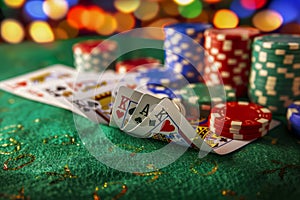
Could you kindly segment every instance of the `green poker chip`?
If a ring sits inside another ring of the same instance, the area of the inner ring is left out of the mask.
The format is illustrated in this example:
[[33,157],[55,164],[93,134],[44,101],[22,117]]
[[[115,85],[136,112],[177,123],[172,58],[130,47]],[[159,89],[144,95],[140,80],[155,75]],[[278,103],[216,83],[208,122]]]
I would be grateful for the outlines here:
[[235,90],[233,89],[229,86],[218,85],[214,86],[207,86],[206,84],[198,83],[196,84],[190,84],[186,86],[180,90],[180,94],[183,100],[191,104],[197,104],[195,103],[202,104],[206,104],[217,103],[227,101],[235,101],[236,99]]
[[257,37],[254,40],[254,44],[260,45],[259,46],[263,49],[272,50],[277,49],[281,49],[293,51],[293,50],[298,51],[300,50],[300,35],[284,34],[267,34],[269,35],[265,35]]

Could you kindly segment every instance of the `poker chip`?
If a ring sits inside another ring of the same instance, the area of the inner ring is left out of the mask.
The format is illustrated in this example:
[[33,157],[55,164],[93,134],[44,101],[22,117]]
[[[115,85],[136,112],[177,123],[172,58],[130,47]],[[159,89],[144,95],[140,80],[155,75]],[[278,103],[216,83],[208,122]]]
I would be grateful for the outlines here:
[[298,55],[300,54],[300,35],[280,34],[269,34],[261,36],[255,38],[253,43],[252,58],[251,57],[252,62],[249,80],[248,94],[251,101],[267,107],[275,114],[286,114],[287,108],[293,101],[300,100],[300,59]]
[[87,41],[80,42],[73,45],[73,50],[74,64],[77,70],[83,72],[101,72],[107,69],[113,61],[114,61],[117,48],[117,44],[115,41],[107,40],[85,40]]
[[[173,90],[177,88],[177,89],[183,87],[186,83],[186,81],[182,75],[173,71],[174,70],[164,67],[151,67],[150,69],[148,68],[139,68],[138,71],[139,74],[137,75],[136,80],[142,85],[160,85],[166,87],[167,87]],[[152,64],[158,66],[160,65]]]
[[171,99],[178,98],[178,95],[176,95],[176,91],[172,91],[170,88],[162,86],[163,85],[157,84],[147,84],[147,89],[153,93],[156,94],[160,95],[158,94],[166,95],[164,96]]
[[191,83],[203,82],[204,65],[205,55],[203,47],[202,47],[204,40],[203,34],[206,29],[211,28],[211,24],[199,23],[178,23],[170,25],[164,27],[165,37],[164,45],[165,53],[165,66],[172,69],[178,73],[180,73]]
[[144,57],[146,58],[138,58],[127,60],[125,60],[117,62],[115,67],[116,71],[116,72],[121,73],[132,72],[136,72],[138,67],[139,66],[143,65],[143,66],[147,67],[147,64],[150,64],[155,63],[160,64],[160,60],[154,58],[148,57]]
[[236,28],[228,29],[218,29],[214,28],[208,29],[204,32],[205,40],[204,45],[205,49],[209,55],[208,58],[213,64],[215,69],[210,66],[206,66],[204,72],[204,76],[207,83],[211,85],[224,83],[225,85],[229,85],[236,90],[236,97],[243,97],[247,95],[248,78],[251,66],[251,47],[253,38],[259,34],[259,30],[253,28],[241,27]]
[[232,128],[241,129],[251,129],[256,128],[265,127],[271,122],[272,118],[272,114],[270,110],[257,104],[252,103],[248,102],[238,101],[240,102],[230,102],[218,104],[212,108],[210,116],[210,120],[220,125],[224,124],[224,126]]
[[235,101],[236,99],[235,90],[233,89],[229,86],[218,85],[212,86],[207,86],[206,84],[200,83],[196,83],[198,84],[190,84],[181,89],[179,93],[182,97],[183,100],[191,104],[195,104],[197,103],[201,105],[204,104],[211,104],[211,103],[215,104],[226,101]]
[[292,104],[288,106],[287,113],[286,117],[287,115],[288,126],[291,131],[297,136],[300,137],[300,101],[296,101],[292,103]]
[[228,138],[236,140],[252,140],[265,136],[268,132],[268,130],[263,131],[262,133],[252,134],[237,134],[229,133],[224,131],[220,131],[220,133],[218,130],[214,129],[210,129],[211,131],[217,135]]

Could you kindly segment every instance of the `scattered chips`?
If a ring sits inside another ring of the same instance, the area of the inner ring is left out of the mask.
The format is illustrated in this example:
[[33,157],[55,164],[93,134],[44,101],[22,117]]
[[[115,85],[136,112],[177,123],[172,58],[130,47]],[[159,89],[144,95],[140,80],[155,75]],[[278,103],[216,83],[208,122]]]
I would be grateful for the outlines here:
[[228,29],[216,29],[214,28],[206,30],[204,34],[205,36],[205,42],[204,46],[206,50],[209,55],[208,59],[213,62],[213,66],[206,66],[205,71],[205,78],[208,84],[222,84],[221,79],[223,82],[223,84],[232,86],[236,91],[236,97],[243,97],[247,95],[248,80],[249,72],[251,64],[251,48],[252,40],[255,36],[259,34],[258,30],[253,28],[239,27],[238,28]]
[[285,114],[288,106],[295,100],[300,100],[300,60],[299,56],[300,52],[299,46],[300,46],[300,35],[275,34],[263,35],[265,36],[256,37],[253,43],[252,58],[252,64],[249,82],[249,97],[251,101],[267,107],[275,114]]
[[115,41],[105,40],[85,40],[87,41],[80,42],[73,45],[74,64],[77,70],[77,71],[86,72],[102,72],[108,68],[112,63],[115,59],[115,56],[117,48],[117,44]]

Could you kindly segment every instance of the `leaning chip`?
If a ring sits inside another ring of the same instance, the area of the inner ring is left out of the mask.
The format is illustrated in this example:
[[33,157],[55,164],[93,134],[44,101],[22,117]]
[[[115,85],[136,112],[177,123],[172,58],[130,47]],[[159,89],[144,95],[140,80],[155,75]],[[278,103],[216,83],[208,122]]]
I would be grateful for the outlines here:
[[291,131],[296,135],[299,137],[300,137],[300,101],[295,101],[288,107],[287,114],[288,126]]
[[118,61],[115,68],[117,73],[135,72],[137,71],[138,67],[142,65],[142,66],[147,67],[147,64],[150,64],[155,63],[159,64],[161,63],[160,60],[154,58],[148,57],[144,57],[146,58],[137,58],[128,60]]

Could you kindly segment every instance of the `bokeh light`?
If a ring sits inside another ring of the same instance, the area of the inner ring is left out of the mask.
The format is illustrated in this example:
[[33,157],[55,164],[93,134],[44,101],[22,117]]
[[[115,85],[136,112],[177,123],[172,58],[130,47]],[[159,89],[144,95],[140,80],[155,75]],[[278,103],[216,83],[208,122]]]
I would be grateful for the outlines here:
[[285,24],[291,22],[296,19],[298,18],[299,14],[299,8],[298,8],[294,5],[293,1],[289,1],[289,3],[288,4],[286,0],[273,0],[271,4],[269,5],[269,9],[273,10],[279,13],[283,18],[283,23]]
[[33,40],[34,41],[38,43],[42,43],[53,42],[54,40],[54,35],[52,30],[48,23],[43,21],[33,21],[29,26],[29,33]]
[[179,15],[178,6],[175,2],[171,1],[167,0],[169,1],[162,1],[161,4],[160,4],[162,8],[165,13],[171,16],[175,16]]
[[84,26],[81,20],[82,18],[83,13],[85,12],[86,8],[80,5],[76,6],[75,6],[71,8],[67,15],[67,20],[69,24],[75,28],[80,29],[84,27]]
[[158,13],[159,9],[159,4],[157,2],[147,1],[141,1],[140,5],[137,10],[134,11],[134,14],[138,19],[143,20],[150,20],[154,18]]
[[77,5],[79,0],[66,0],[68,4],[69,7],[76,5]]
[[119,32],[121,32],[134,28],[135,24],[135,19],[133,15],[129,13],[117,12],[114,16],[117,22],[117,27],[116,31]]
[[239,21],[239,19],[237,15],[232,11],[227,9],[221,9],[216,12],[213,19],[213,24],[218,28],[234,28],[238,25]]
[[241,1],[241,5],[245,8],[250,10],[254,10],[259,9],[266,5],[267,1],[268,0],[239,0]]
[[230,9],[237,14],[238,17],[243,19],[244,18],[250,17],[253,13],[254,15],[255,10],[248,9],[242,6],[241,1],[242,0],[233,0],[233,1],[230,6]]
[[12,19],[6,19],[2,21],[1,26],[1,35],[3,39],[7,42],[12,43],[14,44],[19,43],[23,40],[25,35],[23,26],[22,25],[19,21]]
[[130,13],[135,11],[140,5],[140,0],[130,0],[132,1],[124,0],[115,0],[114,3],[115,8],[120,11],[126,13]]
[[100,26],[101,27],[104,22],[104,12],[103,10],[96,6],[93,6],[86,8],[81,15],[81,19],[80,19],[82,26],[88,30],[93,31],[97,30]]
[[202,2],[201,4],[200,0],[194,0],[193,2],[185,6],[181,6],[180,4],[179,8],[178,6],[179,12],[183,17],[190,18],[194,18],[198,16],[199,16],[202,11]]
[[98,28],[96,31],[98,34],[103,35],[108,35],[112,34],[116,31],[118,24],[117,26],[117,22],[115,18],[110,14],[106,13],[103,15],[104,19],[103,24],[99,27]]
[[25,4],[24,8],[29,17],[30,17],[35,20],[46,20],[48,18],[46,14],[43,10],[43,3],[42,1],[38,1],[32,0],[34,1],[27,1]]
[[59,34],[56,34],[56,37],[63,37],[64,33],[65,35],[66,33],[68,38],[73,38],[77,36],[79,31],[79,30],[70,25],[67,20],[64,20],[60,22],[56,28],[56,31],[57,29]]
[[25,0],[4,0],[4,3],[9,7],[14,8],[18,8],[22,6],[24,4]]
[[182,6],[188,5],[195,1],[196,0],[174,0],[174,2],[175,2],[179,5],[184,5]]
[[218,3],[222,0],[202,0],[205,2],[211,4]]
[[252,20],[254,26],[262,31],[267,32],[273,31],[277,29],[282,25],[283,19],[281,15],[277,12],[272,10],[267,9],[259,12],[255,14]]
[[47,14],[49,18],[56,20],[63,18],[67,14],[68,10],[68,3],[64,0],[47,0],[43,2],[43,12]]

